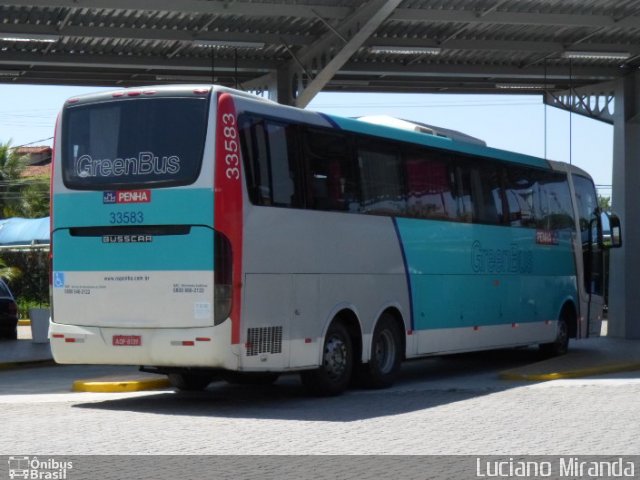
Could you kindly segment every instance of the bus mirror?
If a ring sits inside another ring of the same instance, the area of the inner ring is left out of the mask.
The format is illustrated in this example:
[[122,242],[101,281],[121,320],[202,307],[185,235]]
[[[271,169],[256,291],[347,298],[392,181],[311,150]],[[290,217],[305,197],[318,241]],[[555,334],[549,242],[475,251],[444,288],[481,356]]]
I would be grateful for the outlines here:
[[605,238],[605,245],[610,248],[618,248],[622,246],[621,225],[620,220],[618,216],[614,214],[607,214],[610,228],[610,239]]

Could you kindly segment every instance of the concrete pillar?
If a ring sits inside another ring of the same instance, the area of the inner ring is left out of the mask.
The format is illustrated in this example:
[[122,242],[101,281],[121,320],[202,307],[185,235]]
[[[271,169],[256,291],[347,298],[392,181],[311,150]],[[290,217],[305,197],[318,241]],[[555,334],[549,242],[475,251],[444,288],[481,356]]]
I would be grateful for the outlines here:
[[620,79],[617,83],[615,95],[612,210],[619,215],[622,224],[623,240],[623,248],[611,250],[609,305],[609,319],[608,334],[615,337],[630,339],[640,339],[640,119],[640,74],[636,73]]
[[294,106],[295,101],[293,94],[293,76],[290,68],[285,66],[272,73],[269,84],[269,99],[284,105]]

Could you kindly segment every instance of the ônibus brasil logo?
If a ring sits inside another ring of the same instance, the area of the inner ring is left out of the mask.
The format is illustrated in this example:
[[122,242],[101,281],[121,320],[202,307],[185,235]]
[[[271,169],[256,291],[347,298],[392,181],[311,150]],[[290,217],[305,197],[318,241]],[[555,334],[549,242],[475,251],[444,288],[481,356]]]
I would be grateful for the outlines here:
[[36,457],[31,458],[27,456],[10,456],[8,460],[9,470],[9,478],[14,479],[19,478],[23,479],[46,480],[67,480],[68,471],[73,469],[73,462],[69,461],[58,461],[52,458],[41,460]]
[[139,203],[149,203],[151,200],[151,190],[129,190],[125,191],[107,191],[103,192],[103,204],[116,204]]

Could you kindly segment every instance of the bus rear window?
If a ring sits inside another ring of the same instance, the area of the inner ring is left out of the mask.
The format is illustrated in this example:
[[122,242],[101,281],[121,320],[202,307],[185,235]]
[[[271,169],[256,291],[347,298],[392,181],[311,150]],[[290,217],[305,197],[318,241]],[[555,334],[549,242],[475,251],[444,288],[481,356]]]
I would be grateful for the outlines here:
[[68,107],[63,115],[62,162],[64,184],[70,189],[99,189],[174,186],[185,185],[195,182],[200,171],[205,141],[208,111],[208,101],[204,98],[156,98],[124,100]]

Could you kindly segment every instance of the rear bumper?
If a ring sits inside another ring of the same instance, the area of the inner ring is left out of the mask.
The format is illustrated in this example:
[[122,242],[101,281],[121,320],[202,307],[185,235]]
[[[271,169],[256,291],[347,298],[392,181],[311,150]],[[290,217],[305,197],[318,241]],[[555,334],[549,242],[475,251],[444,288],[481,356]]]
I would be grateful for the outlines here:
[[[230,321],[215,327],[171,329],[167,328],[108,328],[67,325],[50,322],[49,335],[53,357],[56,362],[62,364],[146,365],[174,367],[192,367],[237,369],[238,358],[230,344]],[[114,345],[114,337],[134,339],[134,345]]]

